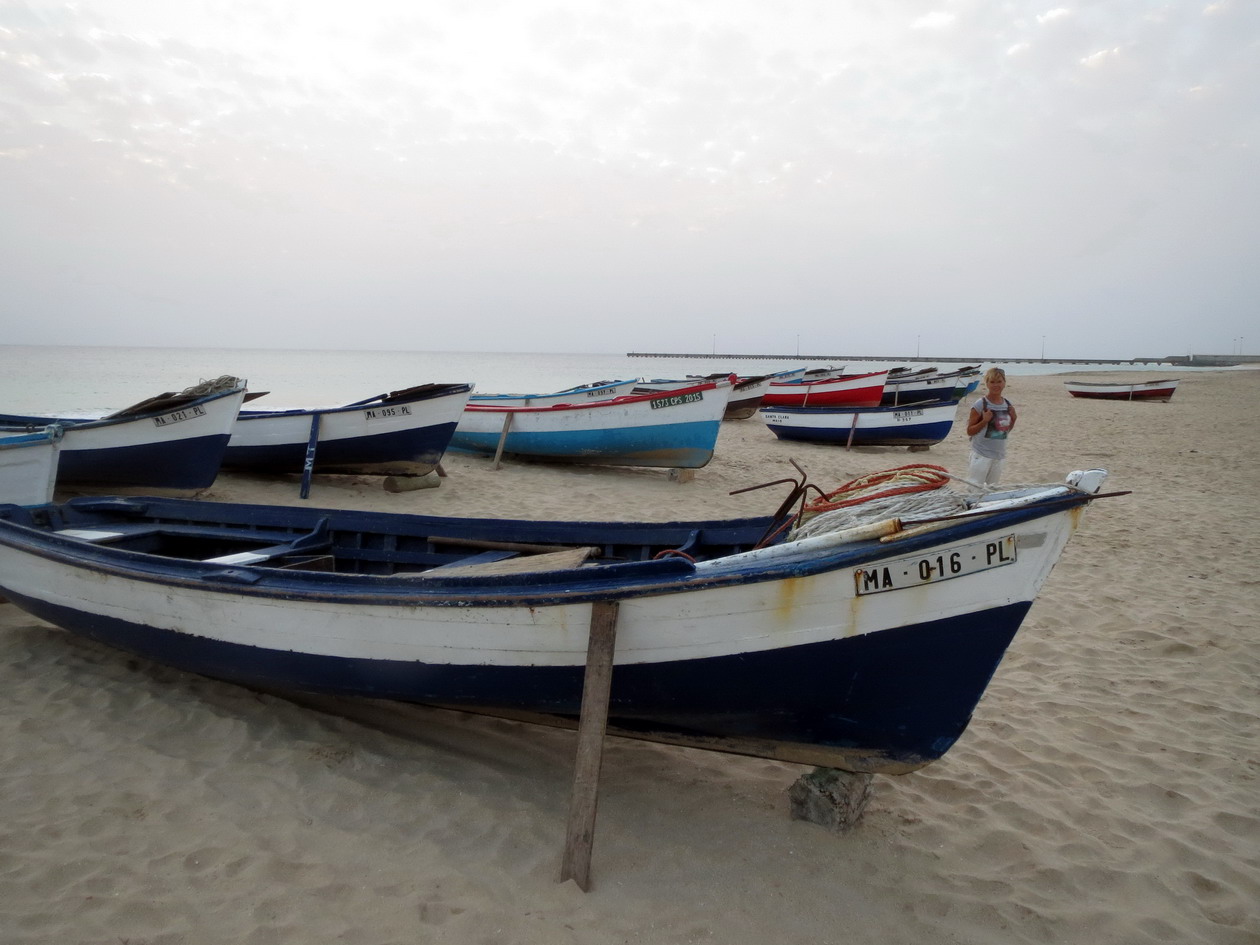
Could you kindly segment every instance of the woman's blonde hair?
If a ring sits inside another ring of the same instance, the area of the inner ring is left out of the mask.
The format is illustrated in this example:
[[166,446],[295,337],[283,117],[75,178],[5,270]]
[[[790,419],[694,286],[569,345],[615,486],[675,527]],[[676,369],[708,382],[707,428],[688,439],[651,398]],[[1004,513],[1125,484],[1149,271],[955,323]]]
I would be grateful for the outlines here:
[[984,373],[984,380],[986,384],[990,383],[995,380],[1006,381],[1006,375],[1004,370],[998,367],[992,367]]

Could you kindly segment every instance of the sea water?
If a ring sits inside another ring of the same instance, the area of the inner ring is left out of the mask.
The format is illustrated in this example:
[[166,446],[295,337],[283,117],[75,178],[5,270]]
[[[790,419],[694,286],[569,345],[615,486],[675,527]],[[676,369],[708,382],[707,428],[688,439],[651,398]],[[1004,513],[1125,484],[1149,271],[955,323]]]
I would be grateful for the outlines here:
[[[67,346],[0,346],[0,412],[66,416],[87,412],[116,410],[163,392],[177,391],[226,374],[247,380],[249,390],[269,392],[253,405],[261,409],[341,405],[425,383],[472,383],[478,393],[545,393],[594,382],[637,378],[676,378],[720,372],[760,374],[799,367],[842,366],[850,372],[884,370],[896,363],[828,361],[802,358],[646,358],[604,353],[581,354],[477,352],[279,350],[235,348],[82,347]],[[1075,369],[1072,364],[1002,365],[1012,374],[1056,373]],[[955,370],[959,364],[940,363],[941,371]],[[1117,370],[1121,367],[1093,365],[1086,369]]]

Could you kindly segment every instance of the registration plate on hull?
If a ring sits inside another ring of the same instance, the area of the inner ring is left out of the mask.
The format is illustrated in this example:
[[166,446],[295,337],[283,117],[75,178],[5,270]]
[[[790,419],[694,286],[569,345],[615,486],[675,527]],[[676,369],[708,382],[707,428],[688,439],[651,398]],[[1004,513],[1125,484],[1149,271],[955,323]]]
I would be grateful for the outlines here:
[[1015,563],[1016,559],[1016,543],[1014,534],[1001,538],[959,546],[946,551],[901,558],[854,570],[855,591],[858,596],[925,585]]
[[153,418],[153,422],[156,427],[164,427],[178,422],[201,417],[206,415],[205,409],[199,406],[194,405],[189,407],[159,416]]

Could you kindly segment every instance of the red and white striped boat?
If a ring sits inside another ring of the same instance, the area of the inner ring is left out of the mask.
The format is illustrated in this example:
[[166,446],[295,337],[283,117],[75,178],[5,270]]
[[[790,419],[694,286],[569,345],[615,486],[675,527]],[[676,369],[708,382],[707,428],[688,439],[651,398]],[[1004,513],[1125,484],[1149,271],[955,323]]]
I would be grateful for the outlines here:
[[815,381],[772,383],[762,401],[762,407],[845,406],[858,407],[874,407],[880,404],[889,372],[885,370],[871,373],[848,375]]

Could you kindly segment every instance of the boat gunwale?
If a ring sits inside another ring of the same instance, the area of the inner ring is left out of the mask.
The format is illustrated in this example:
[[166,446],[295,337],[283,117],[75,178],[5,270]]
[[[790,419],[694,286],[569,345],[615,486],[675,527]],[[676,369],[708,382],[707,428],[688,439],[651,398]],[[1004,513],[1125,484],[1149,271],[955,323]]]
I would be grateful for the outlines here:
[[25,427],[60,425],[66,431],[123,425],[148,420],[181,410],[242,394],[246,389],[243,381],[241,386],[167,404],[163,407],[118,417],[74,418],[65,418],[53,416],[32,416],[9,414],[0,414],[0,433],[32,432]]
[[322,415],[340,413],[345,413],[427,402],[471,392],[474,388],[472,384],[462,382],[437,385],[439,389],[423,392],[414,396],[409,396],[392,399],[387,395],[368,401],[359,403],[333,406],[279,408],[274,410],[243,409],[238,412],[237,421],[250,421],[263,419],[308,416],[318,413]]
[[[744,551],[714,559],[700,574],[693,563],[681,557],[505,575],[462,575],[449,578],[424,577],[425,571],[398,576],[277,569],[272,567],[181,559],[87,542],[9,520],[0,520],[0,544],[41,558],[114,576],[242,596],[354,605],[532,607],[673,594],[815,576],[903,556],[1071,510],[1090,503],[1092,495],[1070,492],[1048,496],[1057,500],[1047,505],[1031,504],[958,519],[955,523],[888,543],[867,539],[820,549],[816,544],[793,553],[791,541],[775,546],[781,553],[768,562],[764,556],[738,561]],[[733,562],[719,571],[726,557]],[[38,506],[19,510],[37,512]]]
[[495,404],[469,401],[464,411],[474,413],[552,413],[573,410],[587,410],[615,406],[635,405],[656,399],[674,397],[682,394],[715,390],[723,385],[718,382],[703,382],[683,388],[639,394],[633,393],[600,400],[593,400],[586,402],[533,405],[529,404]]

